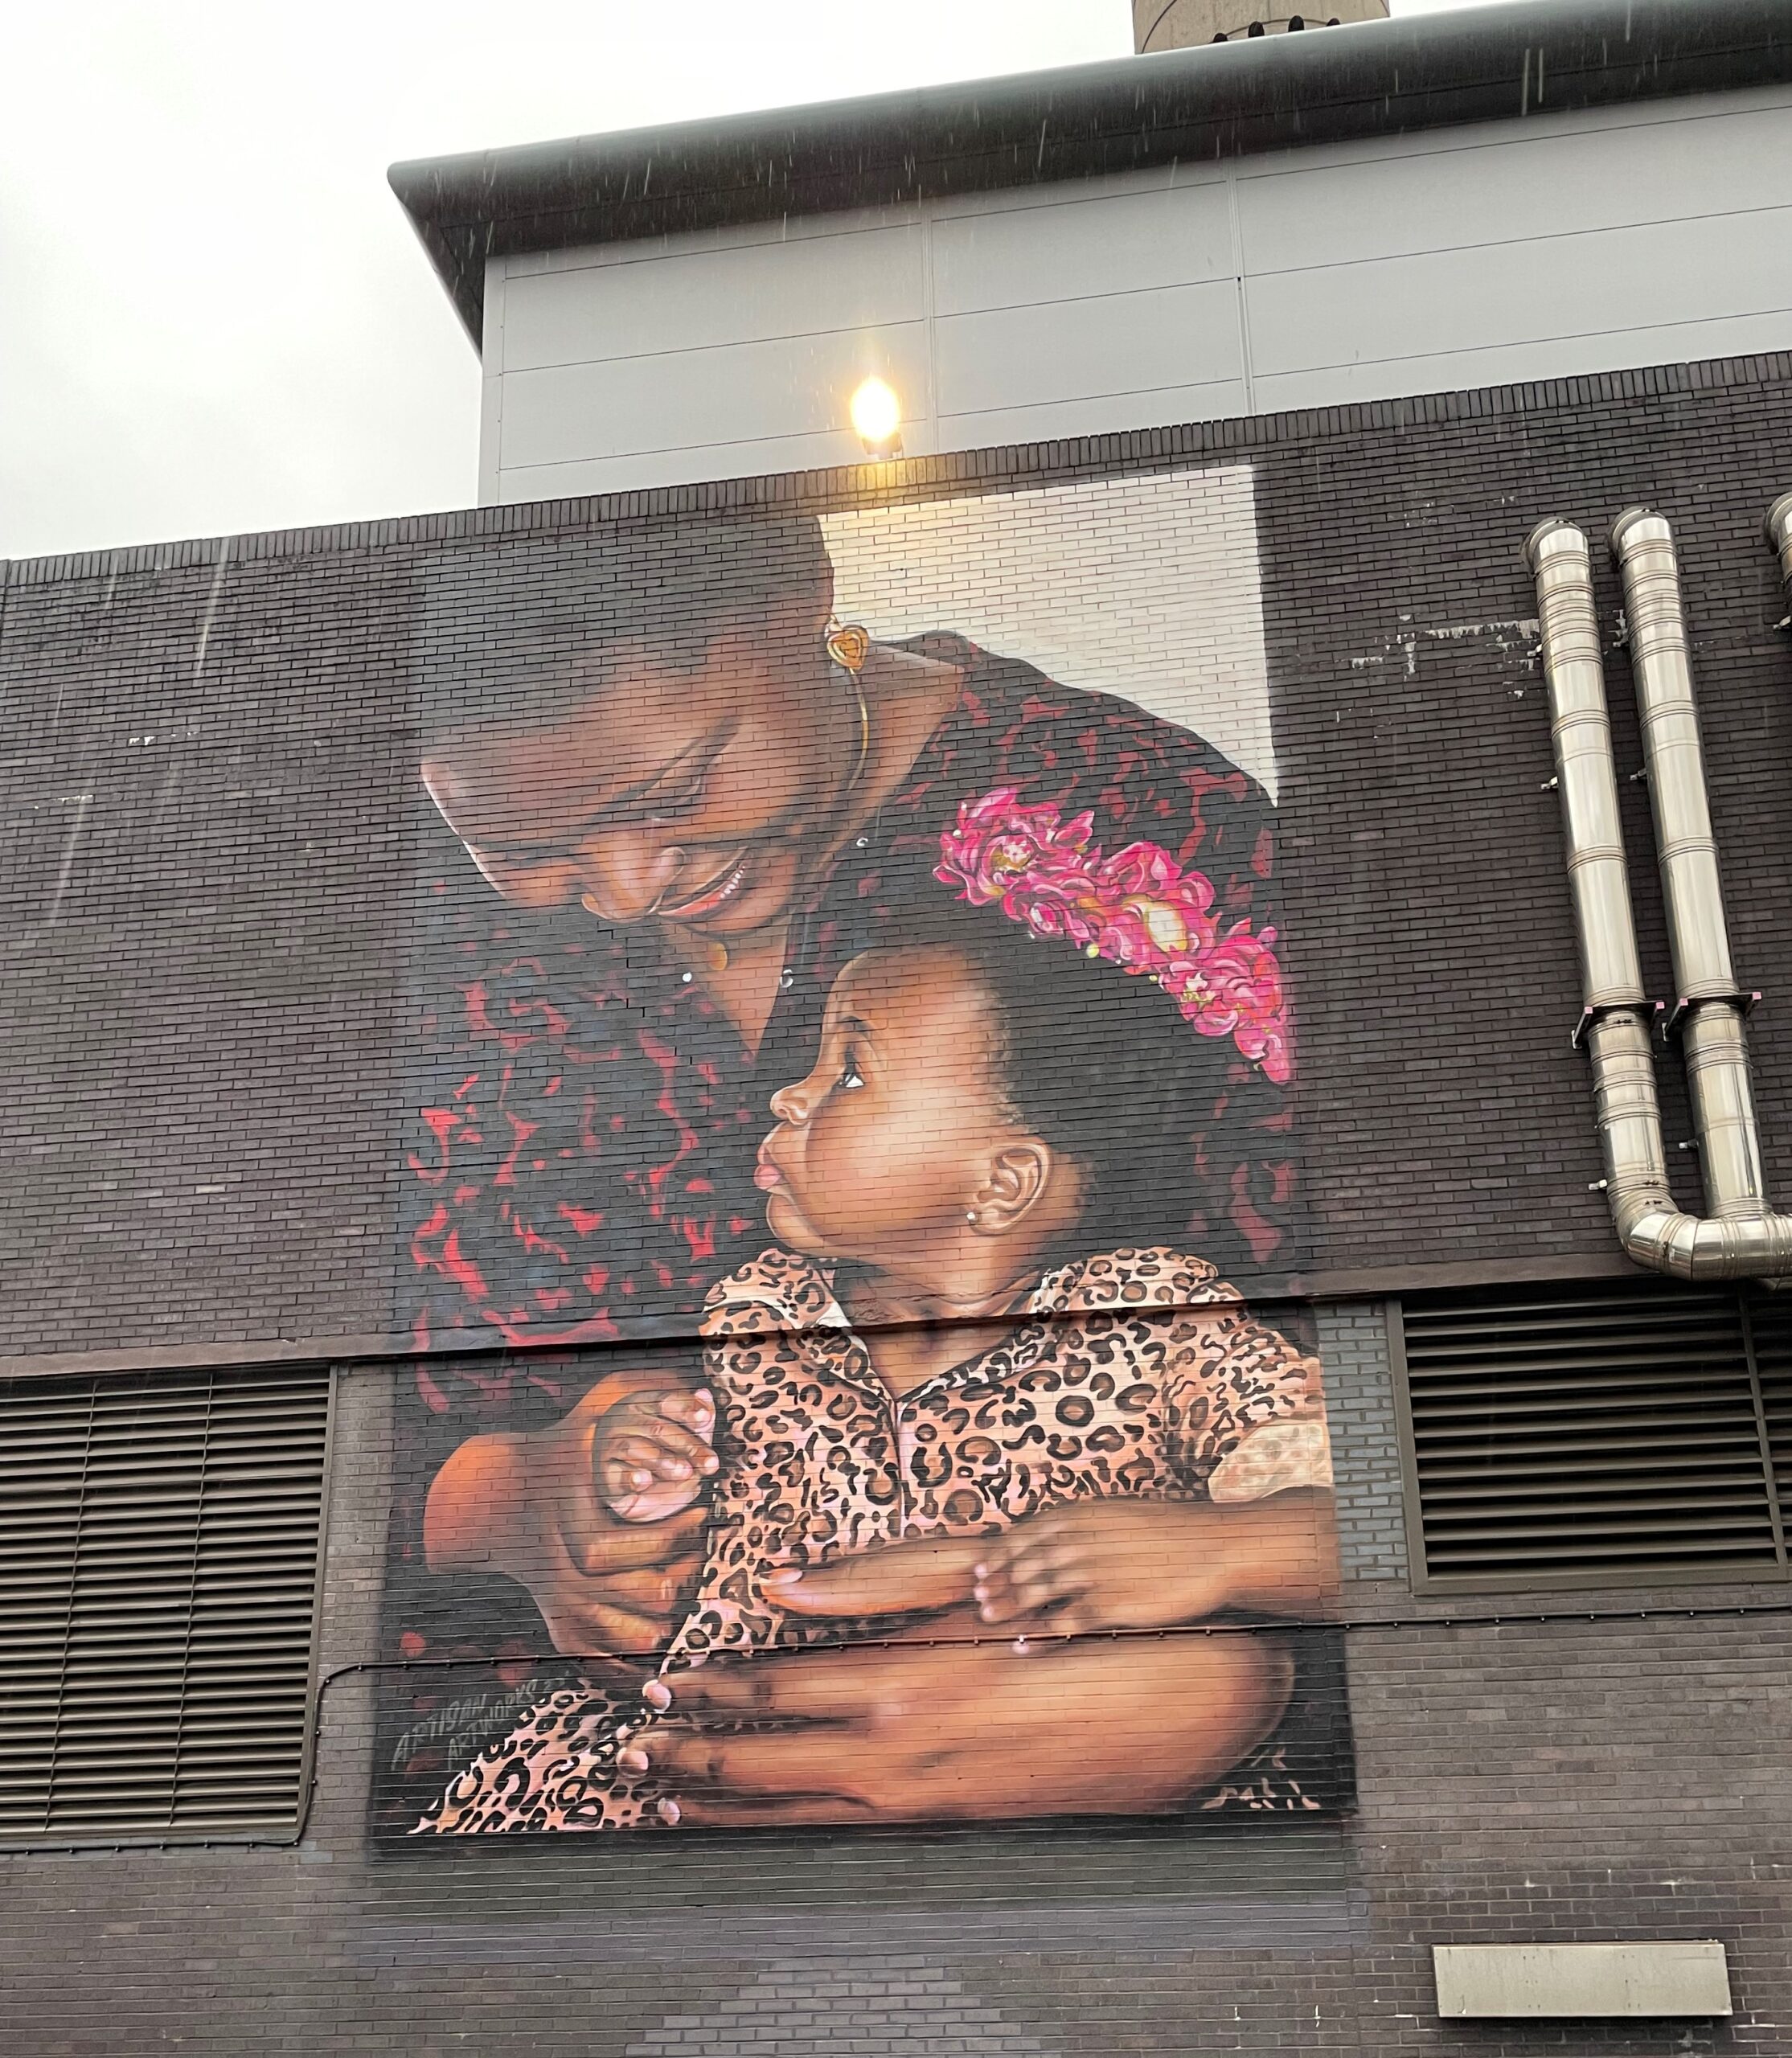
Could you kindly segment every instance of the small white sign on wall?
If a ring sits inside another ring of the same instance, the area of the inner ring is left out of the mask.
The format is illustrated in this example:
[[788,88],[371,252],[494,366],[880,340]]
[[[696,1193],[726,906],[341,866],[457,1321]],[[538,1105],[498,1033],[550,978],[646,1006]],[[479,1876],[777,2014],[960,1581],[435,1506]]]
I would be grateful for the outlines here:
[[1721,1941],[1701,1940],[1579,1944],[1523,1943],[1434,1946],[1433,1955],[1439,2015],[1445,2018],[1725,2018],[1733,2013],[1724,1949]]

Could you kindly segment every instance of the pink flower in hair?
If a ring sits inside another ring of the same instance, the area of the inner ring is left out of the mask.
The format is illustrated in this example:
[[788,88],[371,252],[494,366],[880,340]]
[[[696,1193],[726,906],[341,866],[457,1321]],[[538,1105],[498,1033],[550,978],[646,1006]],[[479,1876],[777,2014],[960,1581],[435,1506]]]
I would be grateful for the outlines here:
[[1161,846],[1137,842],[1100,863],[1092,880],[1102,913],[1094,939],[1098,956],[1138,970],[1156,974],[1175,960],[1196,956],[1211,945],[1217,932],[1209,912],[1216,896],[1210,881],[1199,871],[1183,870]]
[[1186,878],[1199,881],[1204,888],[1208,883],[1200,873],[1185,874],[1163,846],[1137,840],[1098,861],[1098,875],[1103,887],[1117,896],[1162,894],[1175,889]]
[[1243,1057],[1261,1064],[1267,1077],[1285,1084],[1292,1075],[1281,972],[1272,949],[1273,929],[1253,937],[1242,924],[1187,966],[1177,966],[1164,977],[1164,986],[1180,1002],[1184,1016],[1199,1033],[1213,1036],[1231,1035]]
[[1055,881],[1035,892],[1011,892],[1003,897],[1003,911],[1023,923],[1035,935],[1048,938],[1062,937],[1084,947],[1096,941],[1097,928],[1083,903],[1084,898],[1066,890],[1062,881]]
[[994,904],[1037,936],[1072,941],[1094,956],[1158,981],[1199,1034],[1232,1037],[1240,1054],[1280,1084],[1292,1076],[1284,1002],[1273,929],[1253,937],[1242,923],[1221,937],[1214,913],[1215,892],[1205,874],[1182,866],[1160,845],[1138,840],[1105,857],[1093,844],[1093,814],[1085,811],[1062,824],[1054,805],[1020,805],[1016,789],[1005,786],[961,806],[957,824],[941,834],[942,860],[935,875],[972,906]]
[[956,828],[941,833],[943,863],[937,875],[965,889],[960,896],[975,906],[1000,901],[1011,918],[1027,919],[1022,905],[1008,904],[1015,887],[1035,888],[1043,897],[1064,901],[1068,896],[1060,888],[1067,875],[1081,871],[1081,860],[1093,833],[1093,815],[1087,811],[1060,825],[1057,809],[1048,803],[1027,807],[1019,803],[1017,789],[994,789],[976,801],[962,804]]

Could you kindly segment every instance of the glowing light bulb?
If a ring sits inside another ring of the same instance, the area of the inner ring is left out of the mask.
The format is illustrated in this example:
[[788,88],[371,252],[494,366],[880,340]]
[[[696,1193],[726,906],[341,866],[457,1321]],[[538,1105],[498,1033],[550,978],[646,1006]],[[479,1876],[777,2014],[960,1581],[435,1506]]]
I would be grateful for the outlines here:
[[893,389],[883,379],[875,376],[866,379],[853,393],[849,407],[852,426],[871,455],[888,455],[897,447],[901,420],[900,404]]

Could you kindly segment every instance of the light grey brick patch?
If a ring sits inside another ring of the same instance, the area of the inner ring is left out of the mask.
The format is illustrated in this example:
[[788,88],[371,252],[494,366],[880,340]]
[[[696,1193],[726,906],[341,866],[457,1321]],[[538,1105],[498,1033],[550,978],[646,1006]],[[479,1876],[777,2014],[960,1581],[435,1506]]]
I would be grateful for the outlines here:
[[627,2058],[1053,2058],[1044,2046],[1011,2027],[995,2009],[980,2004],[941,1967],[918,1959],[893,1957],[855,1962],[789,1960],[774,1962],[736,1998],[707,2014],[673,2015],[628,2049]]
[[1385,1316],[1380,1302],[1321,1303],[1315,1313],[1334,1445],[1340,1556],[1347,1579],[1405,1579],[1408,1572],[1399,1447],[1394,1411],[1392,1367]]

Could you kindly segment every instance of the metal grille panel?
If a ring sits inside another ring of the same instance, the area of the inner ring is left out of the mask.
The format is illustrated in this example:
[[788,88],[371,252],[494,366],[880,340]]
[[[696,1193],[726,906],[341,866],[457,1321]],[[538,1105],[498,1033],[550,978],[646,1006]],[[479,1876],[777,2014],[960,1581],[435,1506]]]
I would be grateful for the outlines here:
[[296,1819],[305,1759],[330,1396],[328,1372],[224,1371],[20,1383],[0,1391],[0,1839],[81,1842],[290,1826]]
[[1792,1500],[1792,1289],[1752,1297],[1746,1306],[1762,1398],[1764,1415],[1782,1524]]
[[[1770,1487],[1743,1302],[1733,1291],[1578,1284],[1415,1298],[1402,1304],[1408,1395],[1424,1560],[1430,1581],[1481,1586],[1644,1582],[1658,1575],[1780,1576],[1786,1563],[1778,1508]],[[1785,1412],[1792,1433],[1792,1348],[1787,1351]]]

